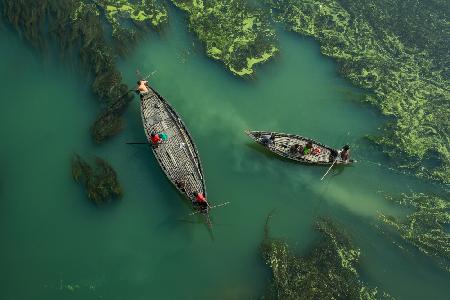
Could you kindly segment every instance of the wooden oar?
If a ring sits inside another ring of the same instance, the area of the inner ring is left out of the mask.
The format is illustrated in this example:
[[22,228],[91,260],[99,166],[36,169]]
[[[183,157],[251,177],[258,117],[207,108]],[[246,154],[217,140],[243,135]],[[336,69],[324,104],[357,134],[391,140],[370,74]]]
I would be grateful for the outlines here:
[[139,80],[146,80],[150,77],[157,73],[157,70],[155,70],[147,75],[148,76],[143,77],[140,71],[138,70],[136,70],[136,76],[138,79]]
[[323,180],[332,168],[333,167],[337,160],[337,157],[333,162],[332,164],[324,175],[322,176],[321,181]]
[[146,80],[150,77],[157,73],[157,70],[155,70],[152,72],[143,79],[144,80]]

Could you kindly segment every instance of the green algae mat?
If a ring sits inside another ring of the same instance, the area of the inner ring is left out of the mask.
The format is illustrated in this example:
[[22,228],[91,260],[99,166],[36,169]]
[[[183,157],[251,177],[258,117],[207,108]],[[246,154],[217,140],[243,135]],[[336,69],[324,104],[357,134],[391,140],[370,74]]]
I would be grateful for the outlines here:
[[239,76],[246,76],[254,73],[254,65],[265,62],[276,54],[278,50],[276,46],[275,31],[271,23],[267,14],[262,10],[248,5],[246,1],[240,0],[212,1],[195,0],[189,1],[174,0],[173,3],[178,7],[188,13],[189,17],[189,26],[198,36],[201,41],[205,43],[206,51],[207,55],[224,63],[231,72]]
[[374,141],[384,146],[385,151],[396,160],[400,160],[399,167],[410,168],[418,175],[450,183],[450,148],[449,139],[450,125],[449,121],[450,107],[449,51],[450,35],[448,28],[450,6],[449,2],[429,1],[363,1],[347,1],[281,0],[283,1],[267,1],[272,8],[274,19],[284,24],[288,29],[303,35],[314,37],[321,43],[321,53],[336,59],[340,67],[339,72],[357,85],[373,93],[365,97],[367,101],[380,108],[381,112],[392,119],[384,125],[379,136],[375,137]]
[[390,295],[367,286],[361,280],[357,270],[359,262],[360,252],[352,243],[350,239],[343,231],[339,229],[333,221],[326,219],[317,220],[314,227],[321,235],[320,239],[305,256],[299,256],[292,253],[285,241],[278,239],[271,238],[269,234],[269,215],[265,230],[265,237],[261,246],[263,256],[273,275],[273,282],[269,286],[263,299],[393,299]]
[[[405,217],[399,218],[383,214],[380,215],[380,219],[390,228],[399,233],[401,241],[395,243],[402,249],[406,249],[404,243],[409,243],[413,245],[423,253],[436,259],[438,264],[446,271],[450,273],[450,236],[446,228],[450,223],[450,203],[446,200],[438,196],[432,196],[424,194],[413,194],[411,195],[402,195],[398,198],[388,197],[389,200],[413,211]],[[386,231],[387,235],[390,232]]]

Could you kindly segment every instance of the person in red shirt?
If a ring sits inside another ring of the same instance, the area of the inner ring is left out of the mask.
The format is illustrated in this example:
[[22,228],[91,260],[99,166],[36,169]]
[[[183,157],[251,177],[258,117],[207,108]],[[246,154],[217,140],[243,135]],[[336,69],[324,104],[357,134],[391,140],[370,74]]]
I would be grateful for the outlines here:
[[193,194],[195,198],[195,202],[194,204],[198,205],[201,209],[205,209],[209,206],[208,205],[207,201],[205,197],[202,193],[194,192]]
[[156,145],[162,142],[162,138],[158,135],[160,134],[151,133],[151,134],[150,138],[153,145]]
[[311,154],[316,155],[320,155],[321,153],[321,149],[318,147],[314,147],[312,151],[311,150]]

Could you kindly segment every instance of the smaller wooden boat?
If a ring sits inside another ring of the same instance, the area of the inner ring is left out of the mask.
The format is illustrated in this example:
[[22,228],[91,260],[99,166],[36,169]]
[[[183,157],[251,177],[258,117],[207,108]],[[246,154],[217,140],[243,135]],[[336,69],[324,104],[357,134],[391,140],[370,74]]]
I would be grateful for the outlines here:
[[[264,131],[246,131],[246,134],[255,141],[271,151],[283,157],[297,161],[302,163],[323,165],[340,164],[349,164],[357,161],[354,160],[345,161],[339,158],[338,150],[330,147],[311,139],[302,136],[290,134]],[[302,150],[308,142],[312,142],[312,151],[308,155],[303,155]],[[297,148],[294,147],[298,144]]]

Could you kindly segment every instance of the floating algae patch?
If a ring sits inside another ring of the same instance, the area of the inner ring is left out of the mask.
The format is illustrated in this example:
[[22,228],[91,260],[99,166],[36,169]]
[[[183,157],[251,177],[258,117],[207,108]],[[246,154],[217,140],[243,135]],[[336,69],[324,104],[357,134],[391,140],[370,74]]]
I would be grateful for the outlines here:
[[[87,69],[93,75],[92,90],[101,102],[103,108],[92,127],[92,135],[95,141],[99,143],[118,133],[123,128],[123,121],[121,116],[132,97],[128,93],[129,89],[122,81],[122,77],[116,66],[117,55],[125,53],[135,35],[139,27],[130,28],[120,22],[127,18],[135,24],[151,21],[155,26],[167,21],[167,14],[155,0],[148,0],[142,1],[138,4],[131,4],[125,1],[107,1],[82,0],[52,1],[42,0],[28,1],[3,0],[3,17],[36,48],[45,49],[50,38],[54,38],[60,46],[62,53],[77,53]],[[106,21],[112,26],[113,43],[109,42],[109,33],[104,28],[103,17],[106,13]]]
[[293,253],[285,241],[269,237],[269,216],[266,223],[264,240],[261,247],[264,260],[271,270],[273,279],[262,299],[393,299],[390,295],[378,292],[376,288],[367,287],[360,279],[357,270],[360,251],[352,245],[348,236],[339,229],[330,220],[324,219],[317,221],[315,227],[321,236],[320,241],[304,256],[299,256]]
[[95,166],[91,166],[82,158],[78,155],[74,155],[72,162],[72,176],[75,181],[84,185],[87,195],[91,201],[98,205],[106,202],[112,199],[121,198],[122,196],[122,189],[117,177],[115,170],[104,160],[97,157],[95,161]]
[[446,183],[450,182],[450,90],[450,56],[449,1],[420,1],[410,0],[402,1],[374,0],[363,1],[349,0],[266,0],[272,9],[274,19],[285,24],[287,28],[300,34],[316,38],[321,44],[321,52],[338,60],[341,73],[355,84],[374,92],[365,99],[379,107],[382,113],[393,118],[381,129],[382,135],[373,139],[384,147],[383,149],[398,162],[398,166],[413,170],[419,176],[440,180]]
[[418,194],[406,195],[404,194],[397,198],[388,197],[387,199],[413,211],[404,218],[396,218],[387,215],[381,214],[380,219],[388,226],[396,231],[401,236],[401,243],[396,243],[400,248],[405,249],[406,244],[412,245],[424,254],[434,258],[443,269],[450,273],[450,234],[449,230],[450,222],[450,203],[440,197],[423,194]]
[[113,27],[113,31],[118,30],[120,26],[120,19],[129,19],[134,22],[151,22],[155,27],[167,21],[167,11],[161,3],[154,0],[142,0],[136,3],[125,0],[97,0],[97,3],[105,9],[108,20]]
[[266,61],[276,54],[278,50],[276,43],[275,32],[270,22],[268,15],[258,8],[249,6],[245,0],[171,0],[175,5],[189,14],[189,28],[196,33],[201,41],[205,44],[207,55],[215,59],[222,61],[231,72],[239,76],[247,76],[253,74],[255,65]]
[[[112,36],[116,43],[120,43],[124,48],[129,43],[133,43],[137,38],[138,31],[136,30],[136,26],[141,29],[144,29],[148,23],[157,28],[168,21],[168,16],[167,9],[157,0],[143,0],[135,2],[131,2],[127,0],[97,0],[96,3],[104,10],[106,18],[112,29]],[[134,26],[128,26],[129,20]]]

